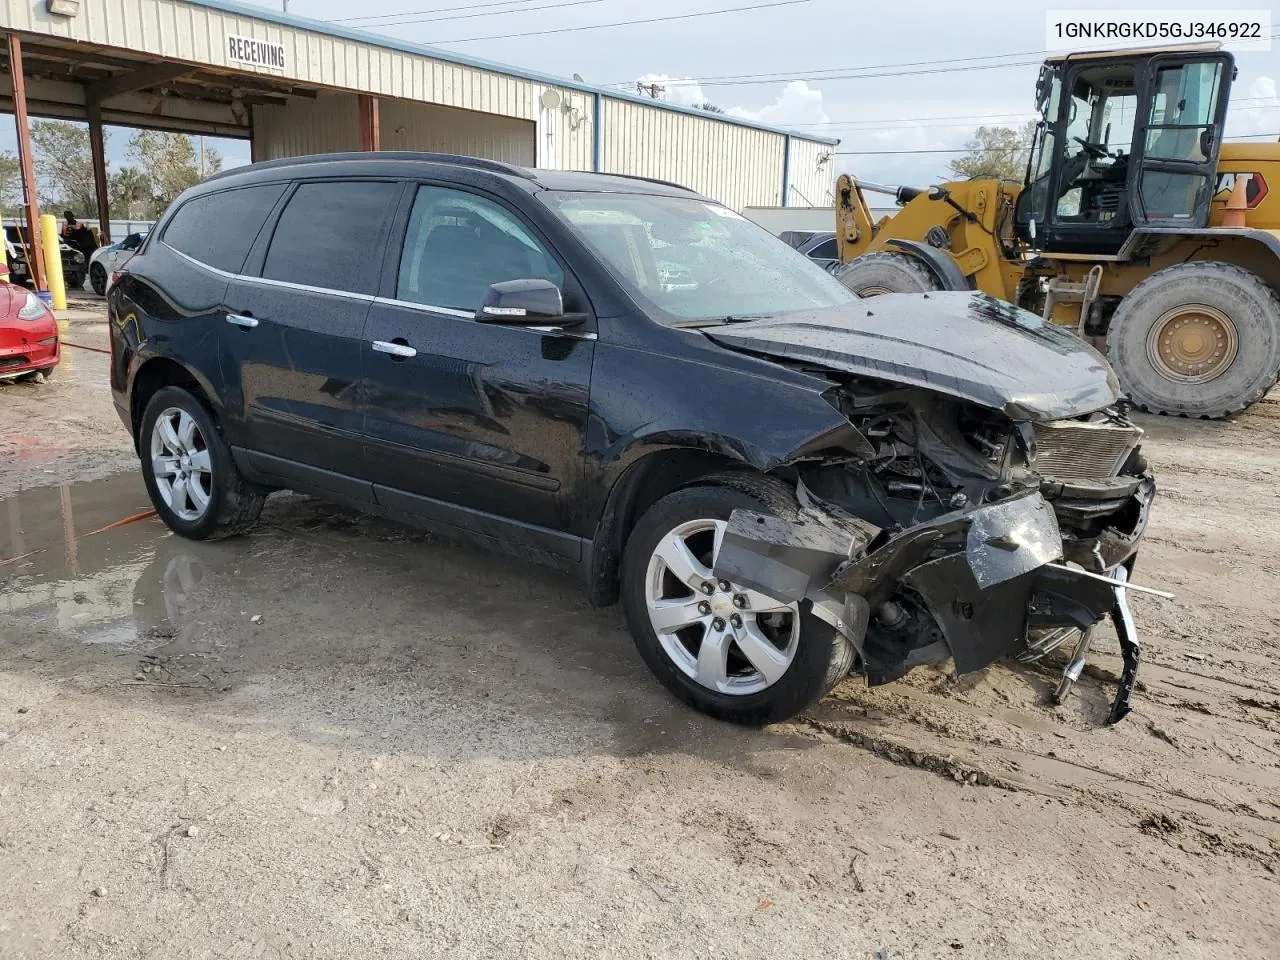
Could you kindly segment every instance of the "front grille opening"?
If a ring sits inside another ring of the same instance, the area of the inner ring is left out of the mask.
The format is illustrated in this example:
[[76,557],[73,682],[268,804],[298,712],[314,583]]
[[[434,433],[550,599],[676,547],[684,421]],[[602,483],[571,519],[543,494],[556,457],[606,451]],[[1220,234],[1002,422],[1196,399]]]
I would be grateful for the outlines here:
[[1136,427],[1104,423],[1089,423],[1077,421],[1055,421],[1035,424],[1036,448],[1035,470],[1043,477],[1076,480],[1101,479],[1116,476],[1141,438],[1143,432]]

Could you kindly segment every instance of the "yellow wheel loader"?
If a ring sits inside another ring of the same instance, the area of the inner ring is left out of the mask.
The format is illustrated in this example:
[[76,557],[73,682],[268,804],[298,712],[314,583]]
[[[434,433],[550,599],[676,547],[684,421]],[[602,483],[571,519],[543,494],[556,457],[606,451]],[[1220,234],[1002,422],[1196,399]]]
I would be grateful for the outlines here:
[[[1235,70],[1233,57],[1213,46],[1071,54],[1045,61],[1036,87],[1038,123],[1024,184],[981,178],[924,188],[886,187],[840,176],[835,195],[841,282],[862,297],[891,292],[978,289],[1043,315],[1050,322],[1071,327],[1106,353],[1127,395],[1145,411],[1214,419],[1240,411],[1267,393],[1280,372],[1280,143],[1222,144],[1222,131]],[[895,215],[872,222],[863,191],[890,192],[901,208]]]

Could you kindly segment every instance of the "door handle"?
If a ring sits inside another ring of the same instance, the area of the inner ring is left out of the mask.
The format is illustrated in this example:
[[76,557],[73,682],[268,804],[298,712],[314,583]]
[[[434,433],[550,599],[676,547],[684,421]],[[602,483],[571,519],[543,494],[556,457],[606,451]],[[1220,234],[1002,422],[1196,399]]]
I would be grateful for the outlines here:
[[228,313],[225,318],[227,322],[245,329],[252,329],[257,327],[259,323],[258,319],[252,316],[242,314]]
[[382,352],[390,355],[394,358],[405,359],[417,356],[417,350],[405,343],[382,341],[372,341],[372,349],[377,352]]

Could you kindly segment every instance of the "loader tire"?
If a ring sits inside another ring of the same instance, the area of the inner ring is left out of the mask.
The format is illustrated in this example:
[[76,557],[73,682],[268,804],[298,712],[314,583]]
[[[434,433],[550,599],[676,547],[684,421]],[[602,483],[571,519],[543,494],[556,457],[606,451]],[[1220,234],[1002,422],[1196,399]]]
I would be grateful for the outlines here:
[[875,252],[857,258],[838,271],[837,277],[846,288],[863,298],[889,293],[923,293],[943,289],[929,269],[913,257],[903,254],[884,252]]
[[1268,284],[1252,272],[1228,263],[1208,261],[1178,264],[1156,272],[1135,286],[1113,315],[1108,331],[1107,354],[1123,389],[1138,407],[1151,413],[1216,420],[1239,412],[1260,399],[1276,382],[1280,364],[1280,299]]

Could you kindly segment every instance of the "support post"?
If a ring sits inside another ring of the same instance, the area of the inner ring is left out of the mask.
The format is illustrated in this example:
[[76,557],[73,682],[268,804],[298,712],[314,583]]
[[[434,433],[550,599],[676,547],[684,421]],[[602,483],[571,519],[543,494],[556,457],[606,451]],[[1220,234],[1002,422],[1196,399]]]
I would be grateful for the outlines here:
[[593,130],[593,172],[601,172],[603,133],[602,125],[603,121],[602,96],[599,92],[594,94],[592,132]]
[[27,223],[24,239],[27,250],[27,259],[32,281],[36,290],[45,289],[45,275],[43,251],[40,243],[37,187],[31,151],[29,117],[27,107],[24,72],[20,38],[11,32],[7,38],[9,67],[12,75],[14,110],[22,186]]
[[379,102],[377,98],[368,94],[358,94],[358,100],[362,151],[380,151],[380,133]]
[[99,101],[92,90],[86,89],[86,101],[90,138],[91,154],[99,224],[99,242],[104,245],[111,243],[110,208],[105,152],[105,142]]
[[782,181],[782,186],[781,205],[785,207],[789,206],[790,176],[791,135],[784,135],[783,152]]

